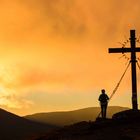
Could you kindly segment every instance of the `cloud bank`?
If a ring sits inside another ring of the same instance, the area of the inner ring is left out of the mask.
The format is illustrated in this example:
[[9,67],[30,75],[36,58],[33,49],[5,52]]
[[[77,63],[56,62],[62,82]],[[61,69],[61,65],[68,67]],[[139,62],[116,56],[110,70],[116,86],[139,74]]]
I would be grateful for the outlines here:
[[[65,92],[84,93],[90,93],[98,90],[103,87],[110,91],[115,84],[123,69],[124,69],[126,60],[122,59],[118,60],[121,55],[109,55],[107,51],[108,47],[123,47],[116,42],[125,41],[125,36],[129,39],[129,30],[134,28],[138,31],[136,36],[139,36],[140,25],[139,16],[140,2],[129,0],[98,0],[100,1],[90,0],[47,0],[1,0],[0,5],[0,58],[1,67],[8,68],[8,70],[1,70],[0,73],[1,90],[9,89],[13,91],[2,92],[1,97],[0,104],[10,107],[18,107],[22,108],[31,104],[33,104],[34,100],[31,101],[26,98],[30,96],[29,92],[43,91],[43,93],[58,93],[63,96]],[[125,85],[123,91],[126,91],[129,85]],[[129,76],[126,76],[126,80],[130,80]],[[96,101],[97,94],[95,98]]]

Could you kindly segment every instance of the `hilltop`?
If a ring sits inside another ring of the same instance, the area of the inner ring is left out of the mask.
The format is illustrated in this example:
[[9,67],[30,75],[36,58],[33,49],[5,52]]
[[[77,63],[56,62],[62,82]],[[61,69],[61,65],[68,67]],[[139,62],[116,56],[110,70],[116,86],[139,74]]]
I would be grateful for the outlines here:
[[38,138],[34,139],[35,140],[78,140],[140,140],[139,133],[140,135],[140,111],[131,110],[127,110],[113,115],[112,119],[101,119],[101,118],[93,122],[85,122],[87,121],[77,123],[72,125],[66,126],[62,128],[47,134]]

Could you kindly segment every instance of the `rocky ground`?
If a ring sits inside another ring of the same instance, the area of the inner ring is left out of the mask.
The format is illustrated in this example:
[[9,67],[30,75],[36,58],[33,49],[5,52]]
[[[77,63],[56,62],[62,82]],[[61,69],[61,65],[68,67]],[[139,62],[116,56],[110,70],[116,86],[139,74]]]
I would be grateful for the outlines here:
[[111,118],[113,119],[103,119],[99,118],[94,122],[81,122],[68,126],[66,126],[62,128],[51,132],[39,138],[34,139],[37,140],[126,140],[140,140],[140,111],[128,110],[129,111],[124,111],[116,114]]

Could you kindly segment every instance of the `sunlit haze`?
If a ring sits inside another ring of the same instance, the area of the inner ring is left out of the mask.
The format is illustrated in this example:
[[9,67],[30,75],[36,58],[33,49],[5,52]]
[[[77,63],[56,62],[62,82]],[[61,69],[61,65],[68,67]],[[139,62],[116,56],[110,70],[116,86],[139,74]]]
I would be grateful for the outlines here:
[[[108,48],[118,47],[122,47],[121,43],[129,39],[130,29],[135,29],[138,39],[140,35],[140,23],[139,19],[140,7],[140,1],[124,0],[52,0],[1,0],[0,3],[0,107],[19,115],[24,115],[39,112],[47,112],[65,110],[71,110],[93,106],[99,106],[98,97],[102,88],[106,89],[106,92],[110,95],[114,89],[126,66],[127,60],[125,57],[120,58],[122,54],[108,54]],[[130,67],[118,90],[109,105],[131,107],[131,78]],[[140,81],[140,70],[137,68],[138,82]],[[140,104],[139,89],[140,83],[138,86],[138,99]],[[129,58],[129,53],[125,55]],[[140,53],[136,55],[139,57]]]

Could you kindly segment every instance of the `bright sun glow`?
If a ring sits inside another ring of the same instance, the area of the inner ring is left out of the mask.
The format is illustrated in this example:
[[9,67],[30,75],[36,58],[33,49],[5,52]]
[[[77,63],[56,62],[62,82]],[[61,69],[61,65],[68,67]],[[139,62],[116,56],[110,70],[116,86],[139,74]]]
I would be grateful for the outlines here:
[[24,107],[28,107],[28,104],[32,104],[31,103],[30,101],[26,101],[23,97],[23,99],[20,97],[20,93],[18,92],[21,92],[18,87],[19,73],[19,71],[17,67],[13,67],[1,66],[0,69],[0,105],[6,106],[10,108],[19,108],[19,109],[23,107],[24,105]]

